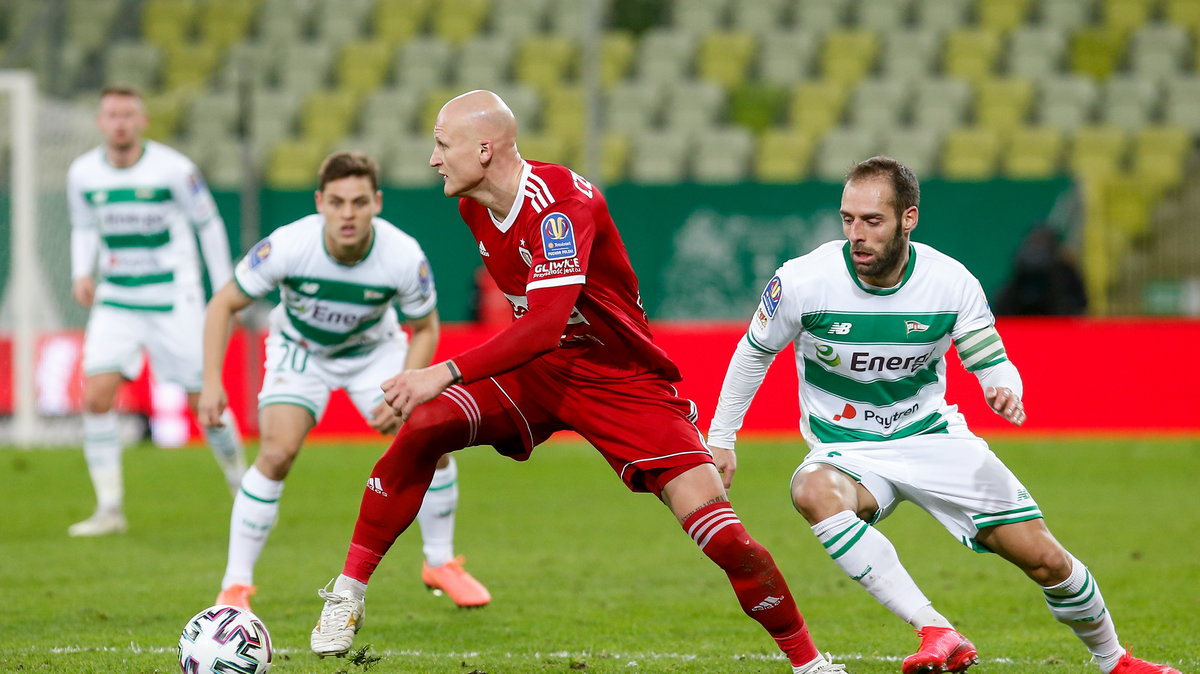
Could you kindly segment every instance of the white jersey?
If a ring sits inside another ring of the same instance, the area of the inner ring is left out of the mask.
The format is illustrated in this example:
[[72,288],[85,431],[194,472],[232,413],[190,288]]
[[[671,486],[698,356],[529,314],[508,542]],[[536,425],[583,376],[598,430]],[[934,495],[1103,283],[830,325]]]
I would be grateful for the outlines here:
[[138,310],[170,311],[181,292],[201,297],[200,261],[195,237],[199,230],[212,230],[212,239],[217,241],[215,259],[207,260],[212,285],[215,289],[228,281],[231,266],[223,224],[211,195],[194,164],[182,154],[162,144],[146,140],[141,157],[131,167],[117,168],[109,164],[103,145],[78,157],[69,168],[67,182],[72,227],[77,234],[98,238],[98,246],[90,244],[78,259],[73,255],[73,279],[92,275],[98,259],[99,277],[95,301],[99,304]]
[[336,261],[325,248],[323,215],[314,214],[279,228],[253,247],[235,268],[234,279],[246,296],[259,298],[280,287],[281,301],[270,313],[270,329],[319,356],[334,358],[363,355],[386,339],[405,339],[393,303],[409,318],[423,318],[436,308],[436,293],[430,268],[423,251],[415,239],[385,220],[373,218],[374,233],[371,248],[362,260],[350,266]]
[[[801,431],[811,449],[825,443],[889,440],[927,433],[968,432],[961,414],[945,401],[945,355],[951,343],[995,324],[979,281],[957,261],[922,243],[910,243],[910,260],[897,287],[880,289],[864,284],[854,272],[847,241],[833,241],[782,265],[766,288],[746,336],[751,348],[772,356],[794,342],[800,387]],[[716,446],[729,446],[744,413],[724,413],[719,409],[709,436]],[[981,370],[1005,360],[1001,349],[996,358],[971,369]]]

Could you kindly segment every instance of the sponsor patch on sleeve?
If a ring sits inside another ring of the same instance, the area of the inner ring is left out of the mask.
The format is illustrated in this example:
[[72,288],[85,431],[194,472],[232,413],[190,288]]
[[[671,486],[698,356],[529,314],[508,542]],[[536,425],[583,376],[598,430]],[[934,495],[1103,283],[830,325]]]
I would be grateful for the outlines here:
[[249,252],[246,257],[250,269],[254,269],[269,257],[271,250],[271,243],[269,238],[262,240],[253,247]]
[[560,212],[554,212],[544,217],[541,224],[541,232],[544,255],[547,260],[558,260],[577,256],[577,250],[572,223],[566,215]]
[[427,261],[423,260],[420,265],[418,271],[419,288],[423,297],[428,297],[431,293],[433,285],[433,278],[431,270]]
[[769,282],[763,292],[762,297],[762,309],[765,311],[768,318],[772,318],[775,314],[782,296],[782,284],[779,277],[775,276]]
[[188,182],[190,190],[193,195],[197,195],[206,190],[207,188],[203,179],[198,172],[193,171],[188,174]]

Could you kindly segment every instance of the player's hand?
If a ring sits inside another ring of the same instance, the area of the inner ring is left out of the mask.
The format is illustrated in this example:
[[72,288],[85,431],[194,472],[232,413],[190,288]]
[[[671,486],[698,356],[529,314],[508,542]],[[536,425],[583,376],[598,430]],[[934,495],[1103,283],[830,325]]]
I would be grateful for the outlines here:
[[985,392],[985,398],[995,412],[1014,425],[1022,426],[1026,419],[1026,415],[1022,400],[1017,394],[1007,387],[986,387]]
[[718,471],[721,475],[722,482],[725,490],[727,491],[731,489],[732,484],[737,465],[736,452],[732,449],[728,449],[713,447],[710,446],[710,450],[714,458],[714,462]]
[[374,429],[384,435],[392,435],[401,427],[402,421],[398,414],[385,402],[381,402],[372,410],[371,417],[368,421],[369,425]]
[[385,381],[381,386],[384,393],[384,400],[399,416],[401,422],[405,421],[417,406],[434,398],[454,382],[454,377],[444,362],[416,370],[407,370]]
[[220,418],[227,406],[227,397],[223,387],[206,387],[202,389],[197,405],[197,422],[202,427],[224,427]]
[[95,294],[95,283],[93,277],[87,276],[75,280],[72,285],[72,293],[73,297],[77,303],[86,308],[90,308],[94,302]]

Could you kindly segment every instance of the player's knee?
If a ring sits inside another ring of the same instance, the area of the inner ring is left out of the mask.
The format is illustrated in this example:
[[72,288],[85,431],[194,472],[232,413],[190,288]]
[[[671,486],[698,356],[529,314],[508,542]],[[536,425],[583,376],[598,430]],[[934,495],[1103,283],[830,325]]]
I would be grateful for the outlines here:
[[435,461],[444,454],[464,447],[468,429],[467,421],[458,408],[444,401],[440,397],[416,407],[402,426],[393,443],[393,447],[403,447],[405,451],[413,451],[430,454]]
[[812,525],[845,510],[857,511],[857,503],[854,497],[854,483],[837,470],[824,466],[817,465],[809,467],[799,472],[792,481],[791,492],[794,508]]
[[1074,561],[1071,555],[1059,545],[1051,545],[1039,550],[1025,564],[1023,570],[1030,578],[1042,586],[1047,587],[1059,584],[1066,580],[1072,573]]
[[255,459],[255,467],[266,477],[272,480],[281,481],[286,478],[299,450],[291,450],[282,446],[277,440],[265,432],[260,439],[260,450]]
[[108,390],[106,387],[90,386],[85,385],[83,405],[85,410],[91,414],[105,414],[113,409],[115,395],[113,391]]

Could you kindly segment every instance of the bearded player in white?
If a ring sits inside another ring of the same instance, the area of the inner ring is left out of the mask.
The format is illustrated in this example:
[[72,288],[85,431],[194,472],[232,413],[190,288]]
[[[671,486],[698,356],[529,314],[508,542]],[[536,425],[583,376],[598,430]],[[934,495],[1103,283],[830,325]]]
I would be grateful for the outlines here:
[[[124,532],[127,528],[115,398],[122,381],[140,373],[143,348],[158,379],[178,383],[187,390],[189,407],[195,412],[201,385],[201,330],[205,303],[196,240],[199,244],[213,289],[224,285],[231,277],[231,259],[224,224],[194,163],[173,149],[141,137],[148,122],[139,92],[126,86],[103,89],[96,121],[105,143],[73,161],[66,181],[72,225],[71,249],[73,294],[78,303],[91,309],[84,344],[84,453],[97,498],[96,513],[68,529],[71,536],[93,536]],[[245,466],[241,440],[230,416],[219,426],[203,426],[204,434],[232,490],[240,482]]]
[[846,241],[830,242],[781,266],[767,287],[744,340],[736,347],[707,438],[728,489],[736,472],[735,435],[774,356],[794,341],[800,385],[801,431],[811,450],[791,479],[792,501],[836,563],[884,606],[916,629],[921,639],[919,651],[902,661],[903,674],[965,671],[978,660],[975,647],[936,610],[904,569],[891,542],[873,526],[907,499],[927,511],[964,544],[977,552],[994,552],[1018,567],[1040,586],[1051,614],[1075,632],[1104,674],[1180,674],[1175,669],[1136,658],[1122,649],[1103,598],[1089,570],[1053,538],[1032,496],[984,442],[969,431],[962,416],[945,401],[945,353],[953,342],[965,367],[977,375],[992,409],[1015,426],[1025,423],[1021,378],[1007,357],[979,282],[958,262],[926,245],[908,241],[918,221],[919,185],[910,169],[887,157],[873,157],[853,167],[846,181],[840,206]]
[[[247,608],[254,592],[253,569],[276,520],[285,479],[306,436],[322,416],[332,390],[343,388],[371,427],[388,436],[400,427],[400,419],[384,401],[381,383],[402,371],[429,366],[439,337],[436,293],[427,259],[417,241],[377,215],[383,208],[376,163],[361,152],[340,152],[327,157],[320,168],[315,214],[277,229],[251,249],[235,270],[234,280],[217,292],[209,306],[204,332],[204,386],[199,406],[201,420],[215,423],[225,411],[226,397],[220,378],[233,314],[279,287],[282,301],[271,311],[263,385],[259,397],[260,452],[242,482],[232,510],[228,563],[217,603]],[[461,607],[483,606],[491,601],[487,589],[467,573],[453,553],[454,514],[458,500],[456,464],[447,454],[441,458],[418,515],[424,542],[423,581],[433,589],[443,591]],[[402,330],[394,305],[398,305],[412,334],[410,340]]]

